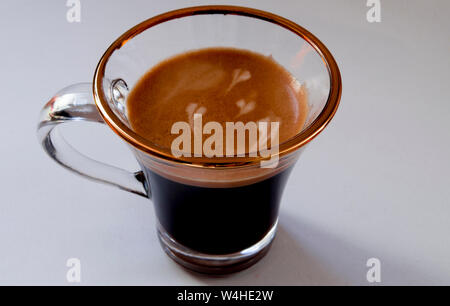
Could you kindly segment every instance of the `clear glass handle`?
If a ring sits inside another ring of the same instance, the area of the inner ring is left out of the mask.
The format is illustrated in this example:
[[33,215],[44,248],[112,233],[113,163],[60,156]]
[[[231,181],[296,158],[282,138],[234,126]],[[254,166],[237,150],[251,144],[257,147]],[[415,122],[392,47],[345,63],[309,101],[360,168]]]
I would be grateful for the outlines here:
[[139,171],[134,173],[94,160],[80,153],[67,143],[56,127],[60,124],[76,121],[86,121],[104,123],[93,100],[92,87],[92,83],[80,83],[66,88],[57,93],[44,107],[41,112],[37,131],[39,140],[47,154],[61,165],[83,176],[96,181],[113,185],[121,189],[146,197],[150,197],[145,187],[145,178],[143,172]]

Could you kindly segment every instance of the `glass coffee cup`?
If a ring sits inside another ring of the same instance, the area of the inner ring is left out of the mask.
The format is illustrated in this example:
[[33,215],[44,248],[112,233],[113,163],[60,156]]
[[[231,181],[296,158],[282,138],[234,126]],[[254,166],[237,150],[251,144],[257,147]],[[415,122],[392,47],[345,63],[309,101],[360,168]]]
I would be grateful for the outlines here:
[[[149,19],[135,26],[120,37],[106,50],[95,71],[93,83],[83,83],[67,87],[55,95],[42,110],[38,127],[38,137],[45,151],[62,166],[91,179],[112,185],[150,199],[154,206],[158,224],[157,233],[163,249],[174,260],[185,267],[199,272],[220,274],[241,270],[255,263],[268,251],[276,233],[281,196],[290,173],[306,144],[321,132],[333,117],[338,107],[342,89],[340,73],[335,60],[324,44],[304,28],[277,15],[254,9],[230,6],[200,6],[172,11]],[[260,166],[264,157],[227,161],[184,160],[162,150],[134,131],[128,122],[127,103],[128,92],[148,69],[169,57],[186,51],[210,47],[233,47],[270,55],[290,72],[307,90],[309,112],[305,126],[296,136],[280,144],[276,153],[278,160],[276,167],[266,168]],[[141,167],[141,171],[129,172],[86,157],[69,145],[59,133],[57,125],[75,121],[87,121],[105,123],[128,144]]]

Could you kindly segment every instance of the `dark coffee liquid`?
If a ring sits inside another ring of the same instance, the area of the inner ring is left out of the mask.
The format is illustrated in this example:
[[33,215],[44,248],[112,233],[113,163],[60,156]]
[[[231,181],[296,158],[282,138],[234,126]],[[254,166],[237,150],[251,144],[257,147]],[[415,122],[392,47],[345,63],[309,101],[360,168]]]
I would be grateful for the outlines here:
[[227,254],[240,251],[253,245],[262,239],[277,221],[279,205],[283,190],[291,169],[291,167],[273,176],[260,182],[245,186],[226,188],[212,188],[192,186],[172,181],[146,169],[146,175],[148,179],[157,216],[163,228],[178,242],[187,247],[197,251],[209,254]]

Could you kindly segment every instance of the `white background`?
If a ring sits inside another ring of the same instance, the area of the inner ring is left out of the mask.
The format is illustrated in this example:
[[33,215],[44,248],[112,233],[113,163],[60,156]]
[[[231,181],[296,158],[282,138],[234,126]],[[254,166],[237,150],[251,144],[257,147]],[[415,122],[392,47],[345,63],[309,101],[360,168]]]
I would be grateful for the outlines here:
[[[215,1],[130,1],[82,0],[82,23],[67,23],[65,0],[28,1],[0,1],[0,76],[1,92],[0,149],[0,284],[17,285],[66,285],[66,259],[73,257],[80,258],[82,266],[82,284],[197,285],[265,285],[366,284],[366,261],[372,257],[380,258],[382,266],[382,284],[450,284],[450,154],[449,53],[450,5],[448,1],[382,1],[382,23],[368,23],[366,19],[366,0],[340,1],[311,0],[279,1],[221,1],[220,4],[235,4],[268,10],[293,20],[317,35],[330,49],[340,66],[343,80],[343,93],[340,109],[331,124],[306,150],[291,177],[282,202],[279,233],[269,254],[257,264],[244,272],[224,277],[208,277],[187,272],[174,263],[163,253],[156,238],[154,213],[150,201],[107,186],[96,184],[68,172],[46,156],[38,144],[35,134],[38,113],[45,102],[58,90],[73,83],[91,81],[98,59],[113,40],[133,25],[159,13],[185,6],[220,3]],[[136,163],[126,147],[113,132],[98,124],[67,127],[66,131],[73,144],[92,156],[129,169],[137,169]]]

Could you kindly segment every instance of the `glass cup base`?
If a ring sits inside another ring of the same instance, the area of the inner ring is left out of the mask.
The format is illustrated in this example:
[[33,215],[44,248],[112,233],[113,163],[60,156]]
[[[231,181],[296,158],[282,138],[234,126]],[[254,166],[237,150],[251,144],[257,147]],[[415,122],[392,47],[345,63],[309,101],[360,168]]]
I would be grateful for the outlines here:
[[249,267],[261,259],[268,251],[276,234],[278,219],[267,234],[258,242],[250,247],[235,253],[220,255],[214,255],[201,253],[190,249],[180,244],[167,233],[161,225],[158,225],[157,232],[159,240],[164,250],[170,258],[172,258],[175,262],[188,269],[197,272],[209,274],[226,274],[240,271]]

